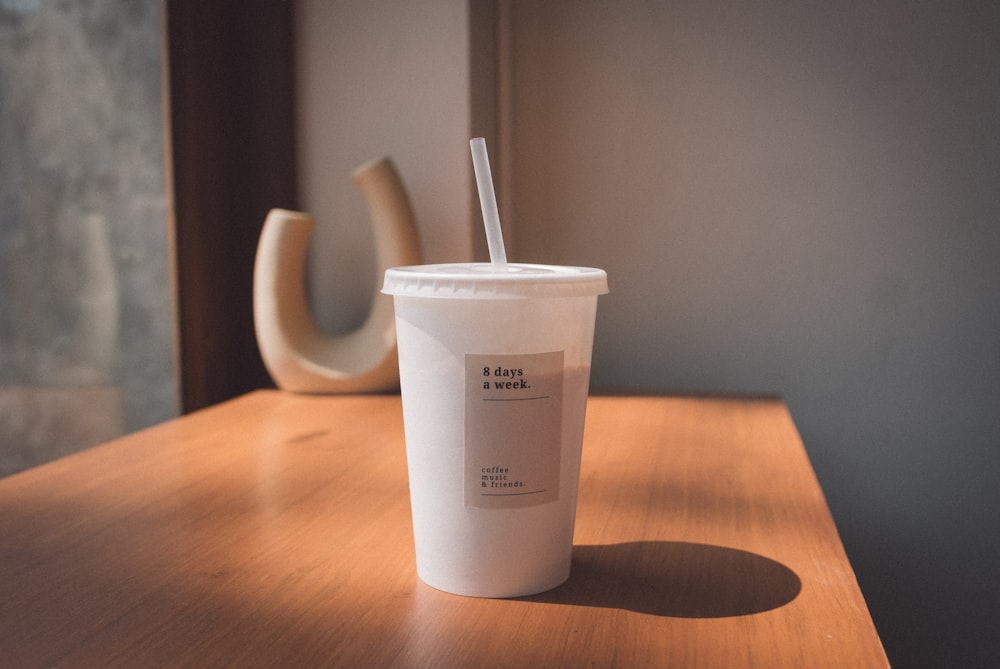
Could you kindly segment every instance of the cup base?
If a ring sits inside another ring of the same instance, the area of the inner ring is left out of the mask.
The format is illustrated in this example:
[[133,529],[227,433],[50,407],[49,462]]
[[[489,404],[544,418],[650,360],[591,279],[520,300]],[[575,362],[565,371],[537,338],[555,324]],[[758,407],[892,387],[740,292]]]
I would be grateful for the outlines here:
[[523,597],[542,593],[553,589],[563,584],[568,580],[570,573],[569,566],[555,574],[548,574],[534,582],[513,584],[504,584],[493,582],[476,583],[462,582],[455,580],[427,577],[418,570],[418,576],[423,583],[437,590],[455,595],[478,598],[505,599]]

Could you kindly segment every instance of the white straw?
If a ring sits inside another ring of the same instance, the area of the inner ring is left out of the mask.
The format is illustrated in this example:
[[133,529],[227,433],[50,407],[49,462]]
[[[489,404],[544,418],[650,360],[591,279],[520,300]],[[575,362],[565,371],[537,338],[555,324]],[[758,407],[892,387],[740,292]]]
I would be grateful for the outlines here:
[[484,138],[473,138],[470,143],[479,196],[487,237],[488,247],[493,271],[499,272],[507,270],[507,261],[496,199],[486,146]]

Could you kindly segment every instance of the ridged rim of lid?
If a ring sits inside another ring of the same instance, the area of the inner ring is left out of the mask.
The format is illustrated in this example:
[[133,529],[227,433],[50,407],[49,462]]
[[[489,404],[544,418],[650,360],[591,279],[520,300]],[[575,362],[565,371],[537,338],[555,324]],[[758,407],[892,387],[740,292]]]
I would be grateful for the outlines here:
[[407,266],[387,269],[381,292],[389,295],[451,299],[557,298],[591,296],[606,294],[608,290],[606,271],[597,268],[538,264],[509,264],[507,272],[494,272],[490,263],[450,263],[446,264]]

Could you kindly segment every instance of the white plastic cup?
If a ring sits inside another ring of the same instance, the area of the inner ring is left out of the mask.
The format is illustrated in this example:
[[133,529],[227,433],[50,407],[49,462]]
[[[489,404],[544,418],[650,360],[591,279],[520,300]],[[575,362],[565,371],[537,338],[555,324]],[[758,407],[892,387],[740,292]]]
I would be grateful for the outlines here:
[[431,587],[461,595],[494,598],[524,596],[554,588],[569,577],[586,401],[588,393],[597,296],[607,292],[607,274],[601,269],[559,266],[511,264],[505,272],[494,272],[486,262],[402,267],[386,270],[383,292],[394,297],[409,484],[418,576]]

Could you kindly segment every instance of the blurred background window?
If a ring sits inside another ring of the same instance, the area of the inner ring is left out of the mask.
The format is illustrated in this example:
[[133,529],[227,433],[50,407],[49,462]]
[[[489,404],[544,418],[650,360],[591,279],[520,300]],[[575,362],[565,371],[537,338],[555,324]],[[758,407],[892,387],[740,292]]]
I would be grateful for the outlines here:
[[0,0],[0,477],[176,416],[178,403],[173,357],[173,311],[171,302],[161,89],[160,6],[158,0]]

